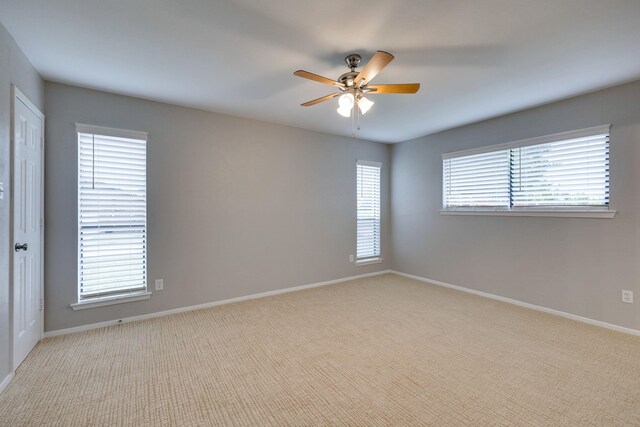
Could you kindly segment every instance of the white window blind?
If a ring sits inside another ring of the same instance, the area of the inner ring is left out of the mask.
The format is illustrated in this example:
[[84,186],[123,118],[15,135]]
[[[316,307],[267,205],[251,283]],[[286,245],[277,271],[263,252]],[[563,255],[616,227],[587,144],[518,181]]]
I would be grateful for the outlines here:
[[509,150],[499,150],[501,151],[490,152],[467,156],[444,159],[443,163],[444,179],[443,184],[444,190],[444,207],[509,207],[509,171],[510,163]]
[[545,208],[609,208],[609,126],[601,126],[484,148],[443,155],[443,206],[444,210],[487,208],[510,210]]
[[512,206],[517,207],[546,206],[607,206],[609,202],[609,134],[604,134],[586,137],[522,147],[511,150],[512,196]]
[[368,259],[377,258],[381,256],[380,247],[380,186],[381,164],[372,162],[358,161],[357,164],[357,259],[362,261]]
[[146,174],[146,136],[137,138],[122,137],[123,131],[113,132],[114,136],[92,133],[83,128],[78,128],[78,170],[79,302],[89,301],[97,298],[144,292],[147,288]]

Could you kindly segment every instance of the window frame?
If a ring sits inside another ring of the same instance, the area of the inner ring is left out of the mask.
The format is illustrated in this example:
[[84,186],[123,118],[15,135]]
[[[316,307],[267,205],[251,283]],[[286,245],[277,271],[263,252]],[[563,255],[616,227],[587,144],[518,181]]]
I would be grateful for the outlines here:
[[549,206],[501,207],[446,207],[446,189],[444,179],[444,162],[448,159],[505,150],[510,150],[518,148],[592,136],[604,134],[610,134],[611,125],[598,126],[553,134],[505,143],[447,153],[442,153],[442,207],[440,211],[441,215],[482,215],[505,216],[529,216],[552,217],[597,218],[613,218],[617,212],[611,206],[611,194],[608,206]]
[[[148,144],[148,133],[143,131],[137,131],[98,126],[76,123],[75,127],[76,145],[77,150],[76,154],[78,165],[76,180],[77,189],[76,200],[77,204],[76,213],[77,237],[76,235],[77,265],[77,293],[76,302],[70,305],[73,310],[79,310],[129,302],[145,300],[151,298],[151,293],[149,289],[148,268],[149,251],[148,250],[148,244],[145,249],[145,275],[146,279],[145,288],[142,290],[131,292],[129,291],[100,297],[100,296],[87,299],[81,298],[80,265],[80,212],[80,161],[79,142],[80,134],[90,134],[108,137],[143,140]],[[148,210],[148,184],[145,179],[145,204]],[[145,217],[145,233],[148,241],[148,213]],[[147,164],[148,158],[148,153],[147,146],[145,143],[145,165]]]
[[[382,162],[377,162],[365,160],[357,160],[356,163],[356,237],[355,264],[357,266],[361,266],[383,262],[382,253],[382,203],[381,199],[382,195]],[[379,169],[378,181],[378,254],[376,255],[365,257],[358,257],[358,252],[357,248],[358,244],[358,193],[358,167],[361,166],[375,167]]]

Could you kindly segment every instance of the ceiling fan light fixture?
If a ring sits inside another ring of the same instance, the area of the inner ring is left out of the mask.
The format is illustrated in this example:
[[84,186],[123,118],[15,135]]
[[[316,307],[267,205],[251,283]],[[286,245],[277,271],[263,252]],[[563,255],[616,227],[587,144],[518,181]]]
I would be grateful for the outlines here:
[[360,110],[360,111],[363,115],[367,113],[374,104],[374,102],[370,100],[363,96],[361,96],[358,100],[357,104]]
[[349,110],[353,107],[355,100],[354,95],[351,93],[345,93],[340,96],[338,101],[340,108],[349,109]]
[[352,107],[346,107],[340,106],[337,110],[338,113],[342,116],[346,118],[350,117],[351,115]]
[[419,83],[384,84],[370,85],[371,80],[394,59],[393,55],[384,51],[377,51],[361,70],[356,71],[362,58],[357,54],[350,54],[345,59],[350,71],[343,74],[334,80],[303,70],[296,70],[293,75],[337,88],[337,92],[300,104],[306,108],[338,97],[339,107],[337,111],[340,115],[346,118],[352,117],[353,135],[360,129],[359,118],[370,110],[374,102],[364,97],[364,94],[374,95],[383,94],[414,94],[421,88]]

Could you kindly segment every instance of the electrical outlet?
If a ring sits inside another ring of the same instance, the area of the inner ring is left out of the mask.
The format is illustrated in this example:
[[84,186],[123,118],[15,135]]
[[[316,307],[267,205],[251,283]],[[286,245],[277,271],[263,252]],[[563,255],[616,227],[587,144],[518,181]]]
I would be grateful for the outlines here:
[[349,262],[353,263],[354,261],[354,256],[352,253],[349,257]]
[[627,290],[622,290],[622,302],[627,303],[633,303],[633,291]]
[[164,283],[163,279],[156,279],[155,282],[155,289],[156,291],[160,291],[163,290],[164,284]]

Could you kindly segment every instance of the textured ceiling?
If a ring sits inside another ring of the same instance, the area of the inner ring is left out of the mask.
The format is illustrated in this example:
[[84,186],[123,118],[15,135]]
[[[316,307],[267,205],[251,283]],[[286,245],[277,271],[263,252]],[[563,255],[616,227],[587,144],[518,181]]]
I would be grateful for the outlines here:
[[292,71],[302,68],[334,79],[347,70],[342,58],[350,52],[361,53],[364,62],[378,49],[392,52],[397,58],[375,79],[376,83],[421,82],[422,90],[416,95],[377,95],[373,109],[362,119],[359,137],[378,141],[395,142],[640,78],[640,0],[427,0],[385,1],[326,0],[319,2],[287,0],[256,1],[164,0],[0,0],[0,20],[45,79],[347,136],[351,134],[351,122],[336,114],[337,99],[311,108],[300,107],[299,103],[330,93],[332,88],[292,76]]

